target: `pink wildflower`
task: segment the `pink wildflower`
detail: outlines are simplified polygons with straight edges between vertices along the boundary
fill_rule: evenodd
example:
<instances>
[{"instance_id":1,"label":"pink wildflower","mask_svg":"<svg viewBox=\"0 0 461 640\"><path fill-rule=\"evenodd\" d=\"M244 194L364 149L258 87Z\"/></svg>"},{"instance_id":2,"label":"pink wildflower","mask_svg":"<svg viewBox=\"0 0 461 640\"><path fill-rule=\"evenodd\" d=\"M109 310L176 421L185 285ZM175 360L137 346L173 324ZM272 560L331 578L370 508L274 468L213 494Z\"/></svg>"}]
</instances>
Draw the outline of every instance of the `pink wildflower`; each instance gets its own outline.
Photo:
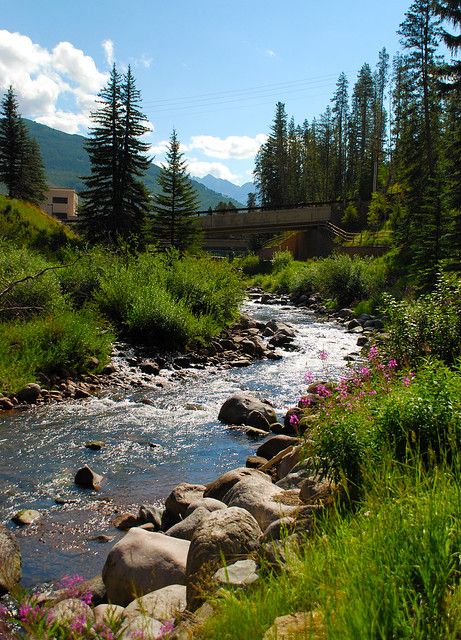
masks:
<instances>
[{"instance_id":1,"label":"pink wildflower","mask_svg":"<svg viewBox=\"0 0 461 640\"><path fill-rule=\"evenodd\" d=\"M369 393L370 397L371 396L377 395L377 391L375 390L370 390Z\"/></svg>"},{"instance_id":2,"label":"pink wildflower","mask_svg":"<svg viewBox=\"0 0 461 640\"><path fill-rule=\"evenodd\" d=\"M300 399L298 404L300 408L304 408L309 406L313 403L312 402L311 398L305 397L300 398Z\"/></svg>"},{"instance_id":3,"label":"pink wildflower","mask_svg":"<svg viewBox=\"0 0 461 640\"><path fill-rule=\"evenodd\" d=\"M304 379L306 383L306 384L310 384L313 382L314 378L312 371L306 371L306 372L304 375Z\"/></svg>"},{"instance_id":4,"label":"pink wildflower","mask_svg":"<svg viewBox=\"0 0 461 640\"><path fill-rule=\"evenodd\" d=\"M316 390L317 394L321 396L322 397L330 397L332 394L330 390L324 385L322 384L318 384Z\"/></svg>"},{"instance_id":5,"label":"pink wildflower","mask_svg":"<svg viewBox=\"0 0 461 640\"><path fill-rule=\"evenodd\" d=\"M91 591L86 591L78 597L83 602L88 605L91 605L92 601L93 595Z\"/></svg>"},{"instance_id":6,"label":"pink wildflower","mask_svg":"<svg viewBox=\"0 0 461 640\"><path fill-rule=\"evenodd\" d=\"M290 415L289 421L291 426L297 426L299 423L299 416L296 414L294 413Z\"/></svg>"},{"instance_id":7,"label":"pink wildflower","mask_svg":"<svg viewBox=\"0 0 461 640\"><path fill-rule=\"evenodd\" d=\"M404 378L403 381L404 386L408 387L409 386L411 385L411 380L408 376Z\"/></svg>"},{"instance_id":8,"label":"pink wildflower","mask_svg":"<svg viewBox=\"0 0 461 640\"><path fill-rule=\"evenodd\" d=\"M368 360L371 361L377 358L378 354L378 349L374 344L370 349L368 355Z\"/></svg>"},{"instance_id":9,"label":"pink wildflower","mask_svg":"<svg viewBox=\"0 0 461 640\"><path fill-rule=\"evenodd\" d=\"M361 376L366 377L367 377L371 374L371 370L369 369L370 368L365 366L365 367L360 368L359 372Z\"/></svg>"},{"instance_id":10,"label":"pink wildflower","mask_svg":"<svg viewBox=\"0 0 461 640\"><path fill-rule=\"evenodd\" d=\"M397 361L395 359L391 359L390 361L389 359L388 368L391 369L395 369L397 366Z\"/></svg>"},{"instance_id":11,"label":"pink wildflower","mask_svg":"<svg viewBox=\"0 0 461 640\"><path fill-rule=\"evenodd\" d=\"M329 355L327 351L325 350L320 350L318 354L321 361L325 361L328 359Z\"/></svg>"},{"instance_id":12,"label":"pink wildflower","mask_svg":"<svg viewBox=\"0 0 461 640\"><path fill-rule=\"evenodd\" d=\"M87 621L86 617L82 614L77 616L72 620L72 622L70 626L71 631L74 631L79 634L82 634L85 629L87 625Z\"/></svg>"},{"instance_id":13,"label":"pink wildflower","mask_svg":"<svg viewBox=\"0 0 461 640\"><path fill-rule=\"evenodd\" d=\"M174 622L169 620L168 620L163 623L163 624L160 630L160 634L157 636L157 640L161 640L169 636L174 630Z\"/></svg>"},{"instance_id":14,"label":"pink wildflower","mask_svg":"<svg viewBox=\"0 0 461 640\"><path fill-rule=\"evenodd\" d=\"M5 618L9 616L9 611L5 605L1 604L0 605L0 619L3 618Z\"/></svg>"},{"instance_id":15,"label":"pink wildflower","mask_svg":"<svg viewBox=\"0 0 461 640\"><path fill-rule=\"evenodd\" d=\"M33 608L32 607L29 603L24 603L20 605L18 613L20 620L23 621L28 617Z\"/></svg>"}]
</instances>

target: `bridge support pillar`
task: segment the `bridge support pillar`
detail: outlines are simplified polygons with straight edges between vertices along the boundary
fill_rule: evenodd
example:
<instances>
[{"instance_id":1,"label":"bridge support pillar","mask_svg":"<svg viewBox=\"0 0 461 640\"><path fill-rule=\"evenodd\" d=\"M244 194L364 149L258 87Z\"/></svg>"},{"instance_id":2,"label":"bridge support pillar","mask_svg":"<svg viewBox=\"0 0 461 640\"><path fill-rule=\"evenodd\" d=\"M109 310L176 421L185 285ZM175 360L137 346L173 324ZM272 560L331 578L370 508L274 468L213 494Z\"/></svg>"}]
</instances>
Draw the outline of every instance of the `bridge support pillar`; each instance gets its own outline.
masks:
<instances>
[{"instance_id":1,"label":"bridge support pillar","mask_svg":"<svg viewBox=\"0 0 461 640\"><path fill-rule=\"evenodd\" d=\"M297 244L295 251L295 259L302 260L315 257L324 257L329 255L333 252L334 245L330 234L326 228L318 226L319 227L313 227L307 231L299 232Z\"/></svg>"}]
</instances>

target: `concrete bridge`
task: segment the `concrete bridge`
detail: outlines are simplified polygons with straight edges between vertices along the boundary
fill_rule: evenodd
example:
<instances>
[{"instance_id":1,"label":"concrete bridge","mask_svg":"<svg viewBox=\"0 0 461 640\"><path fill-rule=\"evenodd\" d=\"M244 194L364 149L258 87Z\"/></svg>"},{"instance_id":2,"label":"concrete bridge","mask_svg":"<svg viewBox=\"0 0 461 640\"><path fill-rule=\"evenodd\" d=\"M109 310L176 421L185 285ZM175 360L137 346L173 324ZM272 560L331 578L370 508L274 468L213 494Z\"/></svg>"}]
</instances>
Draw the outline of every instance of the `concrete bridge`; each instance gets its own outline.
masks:
<instances>
[{"instance_id":1,"label":"concrete bridge","mask_svg":"<svg viewBox=\"0 0 461 640\"><path fill-rule=\"evenodd\" d=\"M204 235L204 246L209 249L244 249L248 247L248 242L253 234L265 234L278 233L286 231L299 231L296 246L292 248L295 256L300 259L304 259L308 257L326 255L332 251L332 230L337 228L331 223L335 202L326 203L310 203L276 208L262 207L247 209L237 209L198 213L201 228Z\"/></svg>"}]
</instances>

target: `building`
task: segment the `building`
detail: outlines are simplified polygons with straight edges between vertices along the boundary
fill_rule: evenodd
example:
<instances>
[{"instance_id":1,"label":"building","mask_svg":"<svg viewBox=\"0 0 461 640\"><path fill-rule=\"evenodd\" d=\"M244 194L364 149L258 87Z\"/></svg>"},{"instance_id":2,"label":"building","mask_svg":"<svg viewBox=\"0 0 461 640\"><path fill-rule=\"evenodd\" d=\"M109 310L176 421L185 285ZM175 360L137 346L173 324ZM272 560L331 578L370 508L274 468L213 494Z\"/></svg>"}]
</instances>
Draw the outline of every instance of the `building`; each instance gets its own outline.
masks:
<instances>
[{"instance_id":1,"label":"building","mask_svg":"<svg viewBox=\"0 0 461 640\"><path fill-rule=\"evenodd\" d=\"M46 212L63 221L69 221L76 220L77 218L78 197L75 190L66 188L51 188L46 195L46 200L43 208Z\"/></svg>"}]
</instances>

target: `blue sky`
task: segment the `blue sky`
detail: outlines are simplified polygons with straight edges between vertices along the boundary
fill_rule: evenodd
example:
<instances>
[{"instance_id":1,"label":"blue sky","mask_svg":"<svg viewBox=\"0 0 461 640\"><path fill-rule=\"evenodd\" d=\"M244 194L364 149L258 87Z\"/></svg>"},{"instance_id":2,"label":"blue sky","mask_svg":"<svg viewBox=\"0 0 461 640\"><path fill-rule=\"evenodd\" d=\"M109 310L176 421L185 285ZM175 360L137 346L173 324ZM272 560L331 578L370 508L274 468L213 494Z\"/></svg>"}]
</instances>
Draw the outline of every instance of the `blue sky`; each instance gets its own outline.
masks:
<instances>
[{"instance_id":1,"label":"blue sky","mask_svg":"<svg viewBox=\"0 0 461 640\"><path fill-rule=\"evenodd\" d=\"M284 101L288 114L300 122L320 114L329 103L338 75L344 70L352 86L358 70L364 62L376 63L379 51L384 45L392 56L398 48L397 29L411 0L284 0L168 0L81 0L77 2L50 0L0 0L0 93L11 83L18 94L22 115L70 133L86 133L96 94L104 83L113 59L122 70L130 63L143 98L143 109L154 130L148 136L156 162L161 162L165 144L174 126L184 147L191 174L201 176L208 173L240 183L250 180L255 154L270 126L277 100Z\"/></svg>"}]
</instances>

